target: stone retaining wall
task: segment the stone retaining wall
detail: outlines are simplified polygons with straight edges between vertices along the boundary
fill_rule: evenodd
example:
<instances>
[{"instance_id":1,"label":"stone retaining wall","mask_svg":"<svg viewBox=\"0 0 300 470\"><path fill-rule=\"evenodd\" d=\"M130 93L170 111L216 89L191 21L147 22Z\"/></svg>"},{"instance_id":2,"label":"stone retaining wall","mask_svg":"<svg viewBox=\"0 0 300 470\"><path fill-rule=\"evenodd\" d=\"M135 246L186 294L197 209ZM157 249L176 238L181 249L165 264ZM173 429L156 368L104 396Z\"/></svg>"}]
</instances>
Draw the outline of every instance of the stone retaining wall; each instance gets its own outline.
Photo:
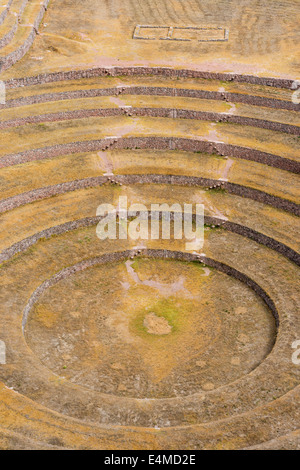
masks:
<instances>
[{"instance_id":1,"label":"stone retaining wall","mask_svg":"<svg viewBox=\"0 0 300 470\"><path fill-rule=\"evenodd\" d=\"M228 123L261 128L295 135L300 135L300 127L283 123L251 118L223 113L207 112L173 108L160 108L156 107L146 108L142 107L134 108L135 107L125 108L120 107L118 108L111 108L85 109L70 111L59 112L33 116L29 116L13 120L5 121L0 122L0 129L21 126L26 124L30 124L46 122L53 122L65 120L79 119L83 119L91 117L107 117L125 115L140 117L154 117L178 119L186 119Z\"/></svg>"},{"instance_id":2,"label":"stone retaining wall","mask_svg":"<svg viewBox=\"0 0 300 470\"><path fill-rule=\"evenodd\" d=\"M300 266L300 254L295 251L286 245L248 227L218 218L209 216L205 216L205 224L213 225L252 240L277 252L296 264L296 265ZM100 217L88 217L49 228L35 234L19 242L4 250L0 254L0 264L10 260L16 254L24 252L37 243L40 239L46 239L83 228L97 225L102 218ZM174 221L174 214L170 213L170 219ZM159 218L163 218L163 213L159 213ZM193 219L195 220L195 215L193 215Z\"/></svg>"},{"instance_id":3,"label":"stone retaining wall","mask_svg":"<svg viewBox=\"0 0 300 470\"><path fill-rule=\"evenodd\" d=\"M22 58L28 51L32 45L38 30L40 24L50 1L51 0L42 0L41 4L41 8L35 19L32 27L26 39L21 46L19 46L16 50L5 56L0 56L0 73L9 68Z\"/></svg>"},{"instance_id":4,"label":"stone retaining wall","mask_svg":"<svg viewBox=\"0 0 300 470\"><path fill-rule=\"evenodd\" d=\"M16 99L8 100L5 105L1 105L0 109L5 109L22 106L48 102L66 100L105 96L120 95L133 95L158 96L183 97L210 100L218 100L233 103L242 103L262 107L267 107L277 109L284 109L294 111L300 111L300 105L296 105L291 101L287 101L264 97L237 93L208 91L195 89L184 89L165 87L133 86L122 87L102 88L86 90L76 90L63 92L42 94L38 95L21 97Z\"/></svg>"},{"instance_id":5,"label":"stone retaining wall","mask_svg":"<svg viewBox=\"0 0 300 470\"><path fill-rule=\"evenodd\" d=\"M5 6L5 8L0 15L0 26L3 23L7 15L10 10L13 0L8 0Z\"/></svg>"},{"instance_id":6,"label":"stone retaining wall","mask_svg":"<svg viewBox=\"0 0 300 470\"><path fill-rule=\"evenodd\" d=\"M19 23L22 16L27 5L29 0L23 0L20 6L19 12L17 13L15 22L10 30L7 34L0 38L0 49L6 46L13 38L19 26ZM0 56L0 60L1 62L1 58Z\"/></svg>"},{"instance_id":7,"label":"stone retaining wall","mask_svg":"<svg viewBox=\"0 0 300 470\"><path fill-rule=\"evenodd\" d=\"M245 284L250 288L263 300L270 310L275 320L277 328L279 327L279 316L275 304L268 294L253 280L244 274L234 268L210 258L187 253L164 250L144 249L139 256L145 258L175 260L189 262L202 262L209 266L234 278ZM23 312L22 326L24 331L31 310L33 306L39 299L42 294L48 289L62 280L96 265L107 263L113 263L130 258L135 252L131 250L122 252L118 252L106 254L96 258L85 260L73 266L64 269L47 280L36 289L30 298Z\"/></svg>"},{"instance_id":8,"label":"stone retaining wall","mask_svg":"<svg viewBox=\"0 0 300 470\"><path fill-rule=\"evenodd\" d=\"M75 70L41 74L33 77L26 77L7 80L6 83L8 88L16 88L22 86L29 86L39 84L61 81L73 80L103 76L154 76L174 78L194 78L224 81L231 81L256 85L268 86L278 88L292 89L294 80L290 79L273 78L269 78L247 75L243 75L232 73L217 73L184 69L178 69L163 67L102 67L83 70Z\"/></svg>"},{"instance_id":9,"label":"stone retaining wall","mask_svg":"<svg viewBox=\"0 0 300 470\"><path fill-rule=\"evenodd\" d=\"M166 137L152 136L148 137L110 138L90 141L75 142L67 144L57 145L26 151L16 154L6 155L0 158L0 168L21 164L31 161L47 159L59 156L77 153L98 151L104 149L112 148L119 149L136 149L169 150L175 150L191 152L215 153L221 156L226 156L253 161L273 167L299 174L300 172L300 162L288 159L272 154L249 148L216 142L193 139Z\"/></svg>"},{"instance_id":10,"label":"stone retaining wall","mask_svg":"<svg viewBox=\"0 0 300 470\"><path fill-rule=\"evenodd\" d=\"M0 48L1 49L4 47L12 40L18 28L19 24L19 17L17 17L13 25L9 31L7 33L0 37ZM1 50L0 51L1 54Z\"/></svg>"},{"instance_id":11,"label":"stone retaining wall","mask_svg":"<svg viewBox=\"0 0 300 470\"><path fill-rule=\"evenodd\" d=\"M137 184L165 184L192 187L203 187L224 190L229 193L254 200L288 212L300 217L300 205L293 202L249 187L227 182L221 182L217 180L198 177L171 175L158 175L148 174L146 175L118 175L113 177L116 182L128 185ZM47 198L78 190L100 186L109 182L108 177L102 176L82 179L37 189L4 199L0 201L0 214L24 205L29 204Z\"/></svg>"}]
</instances>

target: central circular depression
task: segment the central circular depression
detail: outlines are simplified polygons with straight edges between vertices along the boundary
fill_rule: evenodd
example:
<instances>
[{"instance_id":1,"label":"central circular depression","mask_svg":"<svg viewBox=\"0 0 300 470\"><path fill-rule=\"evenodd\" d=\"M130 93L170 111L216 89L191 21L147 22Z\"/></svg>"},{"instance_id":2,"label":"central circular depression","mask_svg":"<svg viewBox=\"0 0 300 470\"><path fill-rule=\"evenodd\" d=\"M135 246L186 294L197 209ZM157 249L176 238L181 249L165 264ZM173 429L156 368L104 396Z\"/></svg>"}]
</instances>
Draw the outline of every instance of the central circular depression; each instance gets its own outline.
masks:
<instances>
[{"instance_id":1,"label":"central circular depression","mask_svg":"<svg viewBox=\"0 0 300 470\"><path fill-rule=\"evenodd\" d=\"M33 351L48 368L74 383L109 394L140 398L159 398L181 396L211 390L238 379L258 366L272 349L275 335L275 324L271 313L261 299L246 285L216 270L193 263L170 260L148 259L138 259L97 265L60 281L45 291L32 308L25 331L26 340Z\"/></svg>"}]
</instances>

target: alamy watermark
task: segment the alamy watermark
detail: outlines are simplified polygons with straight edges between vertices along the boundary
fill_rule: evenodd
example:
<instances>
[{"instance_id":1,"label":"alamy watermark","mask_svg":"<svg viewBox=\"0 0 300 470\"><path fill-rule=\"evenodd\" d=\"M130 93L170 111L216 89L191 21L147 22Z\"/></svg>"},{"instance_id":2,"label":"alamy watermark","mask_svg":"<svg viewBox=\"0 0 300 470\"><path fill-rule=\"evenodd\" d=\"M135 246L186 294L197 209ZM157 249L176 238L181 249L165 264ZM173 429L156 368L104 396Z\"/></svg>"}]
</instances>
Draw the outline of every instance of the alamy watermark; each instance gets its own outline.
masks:
<instances>
[{"instance_id":1,"label":"alamy watermark","mask_svg":"<svg viewBox=\"0 0 300 470\"><path fill-rule=\"evenodd\" d=\"M4 342L2 341L0 341L0 365L5 365L6 363L6 346Z\"/></svg>"},{"instance_id":2,"label":"alamy watermark","mask_svg":"<svg viewBox=\"0 0 300 470\"><path fill-rule=\"evenodd\" d=\"M300 104L300 80L295 80L292 85L292 90L295 90L292 95L292 102L295 104Z\"/></svg>"},{"instance_id":3,"label":"alamy watermark","mask_svg":"<svg viewBox=\"0 0 300 470\"><path fill-rule=\"evenodd\" d=\"M292 361L294 365L300 365L300 340L297 340L292 343L292 349L296 349L292 356Z\"/></svg>"},{"instance_id":4,"label":"alamy watermark","mask_svg":"<svg viewBox=\"0 0 300 470\"><path fill-rule=\"evenodd\" d=\"M6 87L5 82L1 81L0 82L0 105L5 105L6 103Z\"/></svg>"},{"instance_id":5,"label":"alamy watermark","mask_svg":"<svg viewBox=\"0 0 300 470\"><path fill-rule=\"evenodd\" d=\"M167 204L151 204L149 210L144 204L138 203L133 203L128 209L128 198L120 195L117 207L106 203L99 205L97 212L97 216L102 217L97 226L96 232L99 240L125 240L129 239L134 240L169 240L173 237L176 240L186 240L186 251L198 251L203 247L204 241L204 204L186 204L182 205L176 203L171 206Z\"/></svg>"}]
</instances>

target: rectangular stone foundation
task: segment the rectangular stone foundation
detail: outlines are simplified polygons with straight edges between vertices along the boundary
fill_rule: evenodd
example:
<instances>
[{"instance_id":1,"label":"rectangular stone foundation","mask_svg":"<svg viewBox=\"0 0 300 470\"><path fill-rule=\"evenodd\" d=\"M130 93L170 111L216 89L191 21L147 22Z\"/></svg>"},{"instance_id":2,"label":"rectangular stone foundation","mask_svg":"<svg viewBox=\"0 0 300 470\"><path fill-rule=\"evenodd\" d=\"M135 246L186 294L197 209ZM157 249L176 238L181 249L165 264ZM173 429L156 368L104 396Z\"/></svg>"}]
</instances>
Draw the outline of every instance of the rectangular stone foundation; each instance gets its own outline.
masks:
<instances>
[{"instance_id":1,"label":"rectangular stone foundation","mask_svg":"<svg viewBox=\"0 0 300 470\"><path fill-rule=\"evenodd\" d=\"M190 42L190 41L205 42L224 42L229 40L229 31L227 28L219 27L206 27L186 26L166 26L136 25L133 35L133 39L152 40L179 41Z\"/></svg>"}]
</instances>

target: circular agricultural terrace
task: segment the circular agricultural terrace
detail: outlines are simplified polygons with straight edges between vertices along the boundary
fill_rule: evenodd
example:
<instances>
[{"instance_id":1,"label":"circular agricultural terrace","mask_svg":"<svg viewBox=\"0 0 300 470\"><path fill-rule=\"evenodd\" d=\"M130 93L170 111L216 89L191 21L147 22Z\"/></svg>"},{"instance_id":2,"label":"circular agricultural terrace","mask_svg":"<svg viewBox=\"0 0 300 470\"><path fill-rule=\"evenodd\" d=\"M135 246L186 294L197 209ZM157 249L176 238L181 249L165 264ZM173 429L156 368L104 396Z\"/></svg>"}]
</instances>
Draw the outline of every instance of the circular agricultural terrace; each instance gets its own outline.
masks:
<instances>
[{"instance_id":1,"label":"circular agricultural terrace","mask_svg":"<svg viewBox=\"0 0 300 470\"><path fill-rule=\"evenodd\" d=\"M249 2L231 2L234 14L230 15L224 2L215 2L219 7L215 17L210 13L208 2L158 2L157 12L147 0L142 11L136 1L112 2L91 15L89 1L83 2L82 16L83 28L78 17L79 5L56 0L46 12L47 4L13 0L0 7L0 77L6 87L6 102L0 105L0 277L0 340L6 356L0 355L0 449L299 449L299 389L300 367L292 359L294 342L300 340L299 295L299 104L292 97L297 70L288 57L284 66L262 66L265 56L282 58L288 46L287 33L277 38L275 18L269 17L267 36L263 9L259 3L249 12ZM96 215L99 204L108 203L117 207L120 196L126 196L130 204L203 204L205 209L204 246L199 252L186 251L186 240L100 240L95 230L102 218ZM294 32L294 2L273 2L272 6L287 3L285 27ZM199 41L199 31L186 28L205 22L219 26ZM253 36L243 38L249 19L256 20ZM168 40L160 41L157 25L167 24ZM68 18L73 29L66 31L61 18ZM218 36L224 25L225 37Z\"/></svg>"}]
</instances>

